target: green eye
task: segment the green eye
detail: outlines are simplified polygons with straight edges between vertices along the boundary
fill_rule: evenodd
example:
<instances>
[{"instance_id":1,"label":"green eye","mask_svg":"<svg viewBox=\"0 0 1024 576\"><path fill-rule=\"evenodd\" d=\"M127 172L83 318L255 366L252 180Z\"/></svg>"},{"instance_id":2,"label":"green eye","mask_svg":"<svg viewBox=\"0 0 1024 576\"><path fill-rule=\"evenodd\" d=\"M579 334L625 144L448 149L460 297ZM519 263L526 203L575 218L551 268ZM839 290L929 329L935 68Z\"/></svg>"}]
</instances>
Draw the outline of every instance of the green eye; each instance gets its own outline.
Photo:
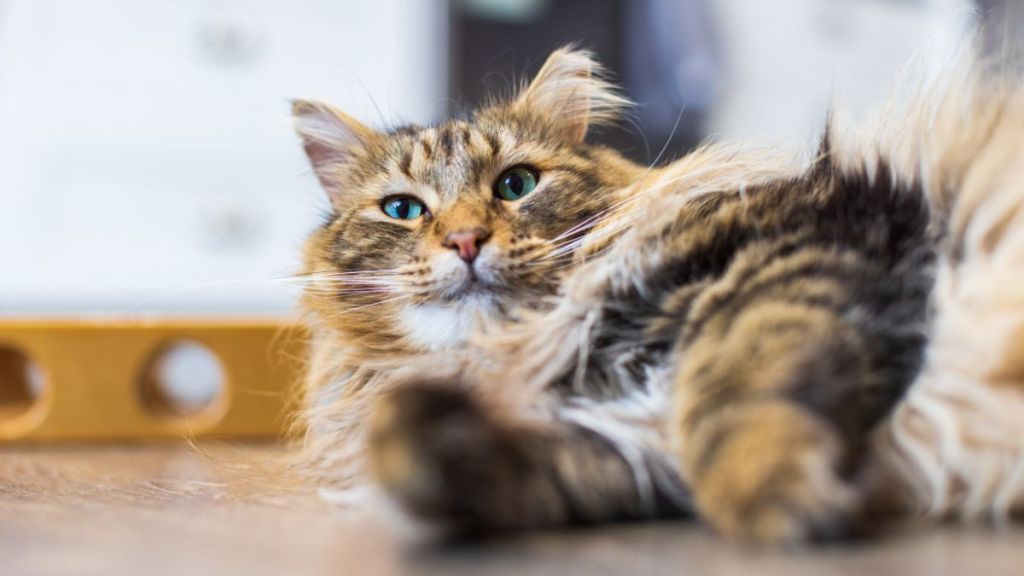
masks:
<instances>
[{"instance_id":1,"label":"green eye","mask_svg":"<svg viewBox=\"0 0 1024 576\"><path fill-rule=\"evenodd\" d=\"M410 196L393 196L383 200L381 207L384 213L390 217L395 219L406 220L414 220L422 216L427 211L422 201Z\"/></svg>"},{"instance_id":2,"label":"green eye","mask_svg":"<svg viewBox=\"0 0 1024 576\"><path fill-rule=\"evenodd\" d=\"M495 184L494 192L500 198L507 201L512 201L517 200L529 194L536 188L538 180L538 173L530 167L520 166L507 170L501 174Z\"/></svg>"}]
</instances>

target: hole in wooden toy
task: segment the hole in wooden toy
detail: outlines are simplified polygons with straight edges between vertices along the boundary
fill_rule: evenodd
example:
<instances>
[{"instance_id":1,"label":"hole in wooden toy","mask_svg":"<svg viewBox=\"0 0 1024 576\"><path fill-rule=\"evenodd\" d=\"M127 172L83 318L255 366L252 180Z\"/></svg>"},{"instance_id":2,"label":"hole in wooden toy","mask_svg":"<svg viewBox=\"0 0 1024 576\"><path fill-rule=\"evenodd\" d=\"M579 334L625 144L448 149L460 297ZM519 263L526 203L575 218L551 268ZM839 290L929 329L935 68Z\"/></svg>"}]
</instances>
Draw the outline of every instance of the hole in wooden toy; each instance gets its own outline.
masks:
<instances>
[{"instance_id":1,"label":"hole in wooden toy","mask_svg":"<svg viewBox=\"0 0 1024 576\"><path fill-rule=\"evenodd\" d=\"M143 399L148 408L159 414L173 416L189 416L199 414L213 405L225 387L225 377L223 367L216 355L206 345L190 340L177 340L162 346L150 361L143 377Z\"/></svg>"},{"instance_id":2,"label":"hole in wooden toy","mask_svg":"<svg viewBox=\"0 0 1024 576\"><path fill-rule=\"evenodd\" d=\"M12 420L28 412L40 397L45 384L42 372L36 363L24 353L13 348L0 346L0 421Z\"/></svg>"}]
</instances>

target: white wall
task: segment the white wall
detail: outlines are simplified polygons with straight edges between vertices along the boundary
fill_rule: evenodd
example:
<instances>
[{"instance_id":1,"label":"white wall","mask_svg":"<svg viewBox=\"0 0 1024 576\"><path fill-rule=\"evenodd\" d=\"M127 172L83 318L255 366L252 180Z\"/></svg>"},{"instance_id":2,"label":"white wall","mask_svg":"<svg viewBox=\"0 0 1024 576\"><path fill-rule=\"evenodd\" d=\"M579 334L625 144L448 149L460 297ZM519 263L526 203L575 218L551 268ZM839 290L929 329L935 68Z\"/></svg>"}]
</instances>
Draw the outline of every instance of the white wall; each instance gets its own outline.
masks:
<instances>
[{"instance_id":1,"label":"white wall","mask_svg":"<svg viewBox=\"0 0 1024 576\"><path fill-rule=\"evenodd\" d=\"M431 0L0 0L0 312L119 311L284 311L295 292L274 279L295 271L300 243L317 221L322 199L287 122L288 98L323 97L370 123L379 121L377 107L388 120L429 121L445 110L445 2ZM725 82L708 127L718 138L809 141L819 132L833 93L861 110L882 98L908 58L922 46L954 42L965 14L962 0L709 0L718 21Z\"/></svg>"},{"instance_id":2,"label":"white wall","mask_svg":"<svg viewBox=\"0 0 1024 576\"><path fill-rule=\"evenodd\" d=\"M0 312L115 311L280 311L288 308L294 291L270 279L294 272L301 240L317 222L322 200L287 121L288 98L323 97L370 123L378 123L377 106L388 120L427 121L444 111L443 3L414 0L234 0L0 0Z\"/></svg>"},{"instance_id":3,"label":"white wall","mask_svg":"<svg viewBox=\"0 0 1024 576\"><path fill-rule=\"evenodd\" d=\"M965 0L712 0L720 30L726 77L721 101L716 105L709 129L718 137L754 140L759 142L784 141L803 143L813 140L822 129L827 110L834 97L856 112L866 112L885 98L911 58L926 58L955 46L970 15Z\"/></svg>"}]
</instances>

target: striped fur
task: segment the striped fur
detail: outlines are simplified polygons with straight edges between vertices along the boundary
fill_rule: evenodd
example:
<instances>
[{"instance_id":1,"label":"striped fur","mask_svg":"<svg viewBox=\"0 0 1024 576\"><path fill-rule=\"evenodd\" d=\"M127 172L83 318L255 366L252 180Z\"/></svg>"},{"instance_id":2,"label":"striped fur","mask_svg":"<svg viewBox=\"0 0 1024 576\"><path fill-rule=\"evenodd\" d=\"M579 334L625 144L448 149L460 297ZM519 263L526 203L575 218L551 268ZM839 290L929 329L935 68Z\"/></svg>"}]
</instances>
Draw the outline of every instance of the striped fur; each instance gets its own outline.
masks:
<instances>
[{"instance_id":1,"label":"striped fur","mask_svg":"<svg viewBox=\"0 0 1024 576\"><path fill-rule=\"evenodd\" d=\"M1023 182L1024 92L1007 72L984 72L968 53L959 68L890 108L862 133L835 114L815 157L805 163L781 153L720 144L703 147L663 167L644 169L582 142L589 119L602 120L622 102L589 72L597 68L581 52L554 53L535 82L514 101L484 109L471 119L349 141L328 165L310 155L338 213L309 243L308 271L333 279L324 292L311 291L305 303L316 324L307 418L314 463L331 478L353 481L369 469L379 484L410 511L464 530L489 531L697 513L724 535L748 541L795 542L849 535L869 526L876 513L927 507L934 514L1000 512L1020 504L1024 473L1022 319ZM360 266L389 267L406 254L419 267L439 242L428 227L399 232L366 209L397 177L401 173L439 206L436 228L481 218L507 239L502 257L512 259L526 237L539 255L537 275L507 275L487 293L487 306L464 297L454 304L477 307L470 322L452 321L451 304L434 290L391 301L366 292L346 293L344 271ZM526 161L561 177L507 214L474 194L500 167ZM435 306L411 322L408 306ZM486 152L503 160L487 165Z\"/></svg>"}]
</instances>

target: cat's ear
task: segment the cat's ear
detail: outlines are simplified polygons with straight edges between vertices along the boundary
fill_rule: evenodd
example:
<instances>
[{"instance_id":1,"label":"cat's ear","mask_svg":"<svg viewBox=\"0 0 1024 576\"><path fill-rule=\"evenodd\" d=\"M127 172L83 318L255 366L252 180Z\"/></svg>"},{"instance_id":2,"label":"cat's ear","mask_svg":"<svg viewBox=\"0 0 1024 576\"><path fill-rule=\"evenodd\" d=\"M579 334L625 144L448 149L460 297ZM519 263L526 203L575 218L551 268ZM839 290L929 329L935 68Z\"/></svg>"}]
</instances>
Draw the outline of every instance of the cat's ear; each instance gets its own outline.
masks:
<instances>
[{"instance_id":1,"label":"cat's ear","mask_svg":"<svg viewBox=\"0 0 1024 576\"><path fill-rule=\"evenodd\" d=\"M375 135L374 131L348 115L325 103L295 99L292 103L292 114L295 130L302 139L305 152L321 184L328 193L333 195L338 192L336 181L340 166L344 165L356 153L368 144Z\"/></svg>"},{"instance_id":2,"label":"cat's ear","mask_svg":"<svg viewBox=\"0 0 1024 576\"><path fill-rule=\"evenodd\" d=\"M534 79L518 96L513 106L530 115L543 118L559 137L571 144L578 144L584 140L589 126L610 123L617 119L622 109L630 105L629 100L620 95L614 86L602 79L603 68L592 57L591 52L569 48L562 48L552 53Z\"/></svg>"}]
</instances>

